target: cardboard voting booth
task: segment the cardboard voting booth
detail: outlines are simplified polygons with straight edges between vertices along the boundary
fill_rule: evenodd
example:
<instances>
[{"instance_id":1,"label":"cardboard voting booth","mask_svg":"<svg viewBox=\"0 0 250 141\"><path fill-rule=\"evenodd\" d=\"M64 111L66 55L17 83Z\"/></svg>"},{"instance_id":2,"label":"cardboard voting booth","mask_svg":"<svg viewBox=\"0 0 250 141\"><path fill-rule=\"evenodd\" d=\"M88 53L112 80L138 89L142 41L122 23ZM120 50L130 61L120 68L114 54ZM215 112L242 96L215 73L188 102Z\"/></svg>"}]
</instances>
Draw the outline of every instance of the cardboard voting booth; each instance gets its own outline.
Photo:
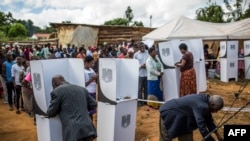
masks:
<instances>
[{"instance_id":1,"label":"cardboard voting booth","mask_svg":"<svg viewBox=\"0 0 250 141\"><path fill-rule=\"evenodd\" d=\"M192 39L188 40L181 40L181 43L186 43L188 46L188 51L192 52L194 59L194 66L196 74L197 92L197 93L206 91L207 87L206 76L205 61L203 45L202 39Z\"/></svg>"},{"instance_id":2,"label":"cardboard voting booth","mask_svg":"<svg viewBox=\"0 0 250 141\"><path fill-rule=\"evenodd\" d=\"M179 45L184 42L188 47L188 51L192 52L194 59L194 67L196 72L197 92L197 93L206 91L207 87L206 81L205 62L204 57L203 44L201 39L193 39L189 40L173 40L159 43L159 55L161 60L164 67L163 84L164 82L164 92L163 90L165 101L167 101L174 98L178 98L179 96L180 79L181 75L179 67L175 67L175 63L180 61L182 57L182 55L179 49Z\"/></svg>"},{"instance_id":3,"label":"cardboard voting booth","mask_svg":"<svg viewBox=\"0 0 250 141\"><path fill-rule=\"evenodd\" d=\"M220 73L220 80L223 82L228 82L230 78L231 79L235 79L235 81L238 81L238 41L221 41L220 44L220 53L219 51L220 59L220 68L221 66Z\"/></svg>"},{"instance_id":4,"label":"cardboard voting booth","mask_svg":"<svg viewBox=\"0 0 250 141\"><path fill-rule=\"evenodd\" d=\"M244 58L245 72L245 79L250 79L250 40L246 40L248 41L244 41Z\"/></svg>"},{"instance_id":5,"label":"cardboard voting booth","mask_svg":"<svg viewBox=\"0 0 250 141\"><path fill-rule=\"evenodd\" d=\"M138 90L139 68L139 64L138 60L132 59L121 59L101 58L99 61L99 91L98 95L97 130L97 135L98 133L97 141L133 141L135 138L136 116L137 104Z\"/></svg>"},{"instance_id":6,"label":"cardboard voting booth","mask_svg":"<svg viewBox=\"0 0 250 141\"><path fill-rule=\"evenodd\" d=\"M163 42L159 43L159 57L162 63L164 69L163 82L164 89L163 90L164 100L167 101L179 97L180 81L180 69L177 67L175 67L175 63L180 61L182 55L180 52L178 45L179 45L179 41L177 40L173 40L171 41Z\"/></svg>"},{"instance_id":7,"label":"cardboard voting booth","mask_svg":"<svg viewBox=\"0 0 250 141\"><path fill-rule=\"evenodd\" d=\"M72 84L75 84L81 86L85 86L84 75L84 68L83 61L80 59L52 59L50 60L40 60L32 61L30 62L31 70L32 83L34 94L35 101L36 105L34 108L36 115L37 131L38 141L62 141L62 129L61 122L58 116L54 118L44 118L43 116L45 115L51 99L50 93L52 90L52 77L57 74L63 75L65 78L65 80Z\"/></svg>"}]
</instances>

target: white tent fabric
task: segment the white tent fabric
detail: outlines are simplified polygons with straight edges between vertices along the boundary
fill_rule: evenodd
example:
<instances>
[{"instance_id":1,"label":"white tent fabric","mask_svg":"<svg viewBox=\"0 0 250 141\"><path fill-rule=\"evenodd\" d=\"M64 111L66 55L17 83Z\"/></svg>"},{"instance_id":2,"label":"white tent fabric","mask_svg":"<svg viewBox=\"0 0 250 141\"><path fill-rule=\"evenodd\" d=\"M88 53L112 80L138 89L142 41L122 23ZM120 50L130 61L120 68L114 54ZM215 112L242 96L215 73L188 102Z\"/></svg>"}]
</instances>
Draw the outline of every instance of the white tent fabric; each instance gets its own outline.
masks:
<instances>
[{"instance_id":1,"label":"white tent fabric","mask_svg":"<svg viewBox=\"0 0 250 141\"><path fill-rule=\"evenodd\" d=\"M144 40L153 40L157 41L175 39L183 39L198 38L202 38L203 40L216 39L250 39L250 19L243 20L238 22L228 23L213 23L200 21L191 19L182 16L175 19L173 20L159 28L156 29L141 38Z\"/></svg>"}]
</instances>

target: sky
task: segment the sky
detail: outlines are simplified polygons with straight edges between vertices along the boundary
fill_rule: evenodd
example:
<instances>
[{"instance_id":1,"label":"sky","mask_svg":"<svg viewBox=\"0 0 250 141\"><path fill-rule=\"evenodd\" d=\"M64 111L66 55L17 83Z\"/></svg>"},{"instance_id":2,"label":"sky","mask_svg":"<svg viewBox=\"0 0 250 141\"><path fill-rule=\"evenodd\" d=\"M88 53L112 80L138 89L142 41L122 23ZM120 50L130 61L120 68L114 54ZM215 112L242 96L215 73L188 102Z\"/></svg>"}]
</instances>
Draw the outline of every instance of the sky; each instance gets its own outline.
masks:
<instances>
[{"instance_id":1,"label":"sky","mask_svg":"<svg viewBox=\"0 0 250 141\"><path fill-rule=\"evenodd\" d=\"M185 16L192 19L195 19L196 15L195 13L197 9L207 6L208 0L0 0L0 11L7 12L11 12L16 20L17 19L27 20L29 19L33 21L34 25L38 26L42 28L49 25L49 23L60 23L63 21L70 21L73 23L77 23L98 25L102 25L106 21L114 19L119 17L123 18L125 14L124 13L129 5L133 11L134 16L134 20L138 21L142 21L145 27L150 27L150 15L152 15L151 23L151 27L159 27L163 25L169 21L179 16ZM216 0L219 1L224 1L222 0Z\"/></svg>"}]
</instances>

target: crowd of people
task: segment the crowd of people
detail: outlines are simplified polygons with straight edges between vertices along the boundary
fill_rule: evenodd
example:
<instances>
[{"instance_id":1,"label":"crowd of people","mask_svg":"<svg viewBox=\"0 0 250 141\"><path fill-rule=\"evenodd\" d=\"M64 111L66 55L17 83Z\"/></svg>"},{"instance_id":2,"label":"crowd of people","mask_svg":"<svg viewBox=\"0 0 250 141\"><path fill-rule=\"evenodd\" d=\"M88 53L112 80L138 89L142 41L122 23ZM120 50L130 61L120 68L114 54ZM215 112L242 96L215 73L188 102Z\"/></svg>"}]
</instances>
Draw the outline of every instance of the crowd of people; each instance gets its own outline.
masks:
<instances>
[{"instance_id":1,"label":"crowd of people","mask_svg":"<svg viewBox=\"0 0 250 141\"><path fill-rule=\"evenodd\" d=\"M96 112L96 103L98 79L98 72L99 58L137 59L139 62L139 76L138 99L151 100L150 102L144 102L138 101L138 106L148 105L152 109L160 109L161 129L161 140L168 141L163 138L167 138L171 139L180 135L175 132L181 130L178 128L173 128L175 121L172 119L166 118L166 111L173 109L180 108L183 112L183 116L189 116L191 123L186 125L193 127L179 133L189 133L198 127L192 124L198 119L204 119L204 121L198 121L204 124L200 130L205 130L203 126L208 126L212 129L214 126L212 119L211 114L203 114L201 110L196 111L191 116L181 109L188 109L191 113L199 104L203 105L205 110L210 113L212 108L216 111L220 110L223 106L223 102L220 97L211 98L207 95L197 97L197 100L202 99L203 102L191 105L192 97L187 99L187 104L183 98L183 105L179 105L169 104L174 107L168 108L161 104L152 101L164 101L163 91L164 87L162 81L163 75L168 75L163 73L163 65L160 60L158 54L158 48L156 44L150 47L141 42L136 43L133 39L130 43L125 42L118 44L109 44L105 42L100 46L90 46L86 48L84 45L79 47L69 44L65 47L61 45L59 46L53 46L48 43L41 46L33 46L29 45L25 46L11 45L4 45L0 50L0 61L2 66L0 71L1 77L1 85L3 86L4 102L9 105L9 110L12 111L16 108L16 113L20 114L23 110L31 116L34 116L33 106L34 98L30 76L30 71L29 61L33 60L42 59L78 58L84 61L85 88L72 85L65 81L62 75L54 76L52 80L53 90L51 93L51 104L47 110L48 117L53 117L59 114L61 119L66 123L72 124L68 122L69 120L74 121L68 114L75 114L74 110L77 111L81 114L75 115L78 119L85 120L85 121L91 119L87 124L74 123L74 125L63 125L65 134L70 134L70 138L76 140L91 140L97 136L92 126L93 116ZM179 62L175 62L175 66L180 68L181 74L180 98L185 97L196 94L196 80L195 71L193 65L193 57L192 53L188 51L188 46L182 43L179 47L180 51L183 55ZM69 98L76 101L72 107L79 107L79 103L86 103L85 108L81 110L77 108L71 109L73 112L63 110L58 103L63 102L68 103L72 103L72 101L64 101L58 97L66 96L74 86L75 98ZM85 130L76 125L88 126L91 130L91 136L81 136L79 132ZM86 97L79 96L80 92L85 93ZM203 131L201 135L207 135L207 131ZM64 140L69 140L67 136L64 136ZM78 127L71 130L71 126ZM206 125L208 119L210 125ZM172 134L171 130L176 130ZM87 112L88 118L85 118ZM173 125L168 123L173 122ZM217 137L221 140L219 136Z\"/></svg>"}]
</instances>

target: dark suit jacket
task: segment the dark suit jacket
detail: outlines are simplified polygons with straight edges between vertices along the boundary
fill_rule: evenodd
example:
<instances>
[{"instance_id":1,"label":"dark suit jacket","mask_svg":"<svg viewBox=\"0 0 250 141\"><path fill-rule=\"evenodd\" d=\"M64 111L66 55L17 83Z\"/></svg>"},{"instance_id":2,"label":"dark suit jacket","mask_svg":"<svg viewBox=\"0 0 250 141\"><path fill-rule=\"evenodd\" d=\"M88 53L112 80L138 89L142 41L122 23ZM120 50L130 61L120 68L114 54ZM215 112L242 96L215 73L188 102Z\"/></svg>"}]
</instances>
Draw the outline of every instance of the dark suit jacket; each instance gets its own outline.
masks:
<instances>
[{"instance_id":1,"label":"dark suit jacket","mask_svg":"<svg viewBox=\"0 0 250 141\"><path fill-rule=\"evenodd\" d=\"M168 135L170 138L174 138L182 134L185 134L190 133L194 130L198 128L203 137L204 137L216 127L213 121L213 119L211 113L209 109L209 95L203 94L193 94L185 96L179 98L170 100L164 104L160 107L160 116L162 119L167 130ZM210 136L206 141L214 140Z\"/></svg>"},{"instance_id":2,"label":"dark suit jacket","mask_svg":"<svg viewBox=\"0 0 250 141\"><path fill-rule=\"evenodd\" d=\"M96 138L96 130L88 113L90 109L96 108L97 104L95 100L91 97L89 95L87 91L84 87L76 86L78 85L73 85L68 83L64 83L64 84L58 87L51 92L51 101L49 107L47 111L48 117L55 117L58 113L61 120L63 131L63 140L66 141L76 141L79 139L91 136L95 136Z\"/></svg>"}]
</instances>

